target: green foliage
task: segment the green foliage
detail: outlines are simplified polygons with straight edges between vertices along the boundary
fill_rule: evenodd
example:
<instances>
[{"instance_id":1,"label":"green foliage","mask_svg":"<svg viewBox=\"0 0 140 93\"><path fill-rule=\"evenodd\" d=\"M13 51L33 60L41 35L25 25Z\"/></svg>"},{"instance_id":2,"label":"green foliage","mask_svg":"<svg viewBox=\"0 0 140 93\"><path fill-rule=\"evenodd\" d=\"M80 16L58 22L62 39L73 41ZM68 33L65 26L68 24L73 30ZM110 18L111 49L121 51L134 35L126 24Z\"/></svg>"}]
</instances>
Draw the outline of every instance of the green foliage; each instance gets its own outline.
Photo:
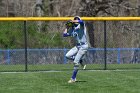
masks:
<instances>
[{"instance_id":1,"label":"green foliage","mask_svg":"<svg viewBox=\"0 0 140 93\"><path fill-rule=\"evenodd\" d=\"M0 47L3 48L22 48L23 46L23 42L22 44L23 40L23 34L21 26L21 23L19 22L0 22Z\"/></svg>"},{"instance_id":2,"label":"green foliage","mask_svg":"<svg viewBox=\"0 0 140 93\"><path fill-rule=\"evenodd\" d=\"M69 46L68 42L65 42L64 37L63 39L62 33L61 33L57 31L56 32L46 31L39 32L37 31L37 27L33 26L36 24L31 23L33 24L28 24L28 47L31 48L60 48L67 47Z\"/></svg>"},{"instance_id":3,"label":"green foliage","mask_svg":"<svg viewBox=\"0 0 140 93\"><path fill-rule=\"evenodd\" d=\"M37 31L37 26L33 23L28 23L27 21L27 36L28 48L60 48L67 47L70 45L66 42L65 42L63 38L61 33L59 32L44 31L40 32ZM8 22L7 21L5 22L0 22L0 47L6 49L4 48L8 49L7 48L11 49L16 48L24 48L24 35L23 26L23 22L16 22L12 21Z\"/></svg>"}]
</instances>

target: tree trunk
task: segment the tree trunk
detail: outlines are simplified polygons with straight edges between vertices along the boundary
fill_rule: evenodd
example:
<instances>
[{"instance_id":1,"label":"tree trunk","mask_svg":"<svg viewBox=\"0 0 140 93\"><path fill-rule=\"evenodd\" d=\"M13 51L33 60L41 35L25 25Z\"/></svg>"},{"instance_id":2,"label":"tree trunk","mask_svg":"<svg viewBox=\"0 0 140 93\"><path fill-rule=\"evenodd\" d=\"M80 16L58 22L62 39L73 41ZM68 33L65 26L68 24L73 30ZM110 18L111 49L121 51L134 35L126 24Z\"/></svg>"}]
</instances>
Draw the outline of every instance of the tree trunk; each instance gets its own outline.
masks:
<instances>
[{"instance_id":1,"label":"tree trunk","mask_svg":"<svg viewBox=\"0 0 140 93\"><path fill-rule=\"evenodd\" d=\"M89 39L88 37L89 41L90 48L91 47L95 47L94 40L94 31L93 22L86 22L87 31Z\"/></svg>"},{"instance_id":2,"label":"tree trunk","mask_svg":"<svg viewBox=\"0 0 140 93\"><path fill-rule=\"evenodd\" d=\"M36 13L38 17L39 17L43 16L44 12L43 11L43 0L36 0ZM41 32L42 31L42 27L43 23L42 21L37 21L37 24L38 32Z\"/></svg>"}]
</instances>

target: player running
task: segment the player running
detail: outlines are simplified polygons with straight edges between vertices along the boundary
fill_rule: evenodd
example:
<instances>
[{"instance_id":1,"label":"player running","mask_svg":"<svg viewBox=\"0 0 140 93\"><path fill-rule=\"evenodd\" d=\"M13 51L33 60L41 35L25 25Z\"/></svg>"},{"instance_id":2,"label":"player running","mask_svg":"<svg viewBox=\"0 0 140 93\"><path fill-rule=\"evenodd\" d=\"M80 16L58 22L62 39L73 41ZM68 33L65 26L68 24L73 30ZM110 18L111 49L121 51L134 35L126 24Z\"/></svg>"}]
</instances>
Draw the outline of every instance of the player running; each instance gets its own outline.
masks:
<instances>
[{"instance_id":1,"label":"player running","mask_svg":"<svg viewBox=\"0 0 140 93\"><path fill-rule=\"evenodd\" d=\"M65 31L63 32L63 36L65 37L69 36L74 37L75 41L76 41L76 45L71 49L69 49L71 50L67 52L66 57L68 59L73 60L74 64L74 68L73 73L71 78L68 82L68 83L72 83L76 82L76 77L79 67L79 65L80 63L84 70L86 66L86 65L83 64L83 57L87 51L88 47L88 43L86 29L85 24L81 19L79 16L75 16L77 17L74 17L74 19L67 22Z\"/></svg>"}]
</instances>

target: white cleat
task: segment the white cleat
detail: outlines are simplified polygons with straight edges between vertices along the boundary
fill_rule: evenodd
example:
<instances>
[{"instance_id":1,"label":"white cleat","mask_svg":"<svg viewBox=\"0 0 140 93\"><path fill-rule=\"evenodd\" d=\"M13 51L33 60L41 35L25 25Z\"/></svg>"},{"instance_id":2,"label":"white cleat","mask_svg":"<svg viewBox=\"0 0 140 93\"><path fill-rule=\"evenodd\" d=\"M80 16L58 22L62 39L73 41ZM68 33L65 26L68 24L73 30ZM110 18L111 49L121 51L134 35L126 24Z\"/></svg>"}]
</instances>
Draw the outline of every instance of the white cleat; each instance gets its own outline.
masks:
<instances>
[{"instance_id":1,"label":"white cleat","mask_svg":"<svg viewBox=\"0 0 140 93\"><path fill-rule=\"evenodd\" d=\"M72 79L72 78L67 82L70 83L75 83L76 81L76 79Z\"/></svg>"},{"instance_id":2,"label":"white cleat","mask_svg":"<svg viewBox=\"0 0 140 93\"><path fill-rule=\"evenodd\" d=\"M86 69L86 65L84 65L83 68L84 71Z\"/></svg>"}]
</instances>

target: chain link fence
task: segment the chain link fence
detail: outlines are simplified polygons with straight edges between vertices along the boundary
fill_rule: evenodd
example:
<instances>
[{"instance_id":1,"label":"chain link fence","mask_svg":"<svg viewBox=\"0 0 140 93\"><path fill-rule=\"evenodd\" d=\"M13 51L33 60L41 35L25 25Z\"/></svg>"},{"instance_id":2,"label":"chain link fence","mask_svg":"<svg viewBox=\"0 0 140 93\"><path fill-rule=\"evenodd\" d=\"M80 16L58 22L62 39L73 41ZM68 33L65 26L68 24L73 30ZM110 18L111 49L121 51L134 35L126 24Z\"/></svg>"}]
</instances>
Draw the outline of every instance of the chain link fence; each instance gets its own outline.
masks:
<instances>
[{"instance_id":1,"label":"chain link fence","mask_svg":"<svg viewBox=\"0 0 140 93\"><path fill-rule=\"evenodd\" d=\"M74 41L70 38L63 38L62 35L63 31L65 27L64 25L65 21L0 21L0 34L1 32L0 41L0 71L33 71L60 70L68 70L73 69L73 62L70 61L65 58L65 54L66 54L68 50L74 46ZM94 43L94 47L89 48L88 52L87 53L84 58L84 61L87 65L87 69L89 70L93 70L100 69L98 70L107 69L140 69L140 41L139 21L95 21L91 24L95 28L92 30L93 36L90 36L90 42ZM88 31L89 35L91 31ZM94 42L91 41L93 40Z\"/></svg>"}]
</instances>

